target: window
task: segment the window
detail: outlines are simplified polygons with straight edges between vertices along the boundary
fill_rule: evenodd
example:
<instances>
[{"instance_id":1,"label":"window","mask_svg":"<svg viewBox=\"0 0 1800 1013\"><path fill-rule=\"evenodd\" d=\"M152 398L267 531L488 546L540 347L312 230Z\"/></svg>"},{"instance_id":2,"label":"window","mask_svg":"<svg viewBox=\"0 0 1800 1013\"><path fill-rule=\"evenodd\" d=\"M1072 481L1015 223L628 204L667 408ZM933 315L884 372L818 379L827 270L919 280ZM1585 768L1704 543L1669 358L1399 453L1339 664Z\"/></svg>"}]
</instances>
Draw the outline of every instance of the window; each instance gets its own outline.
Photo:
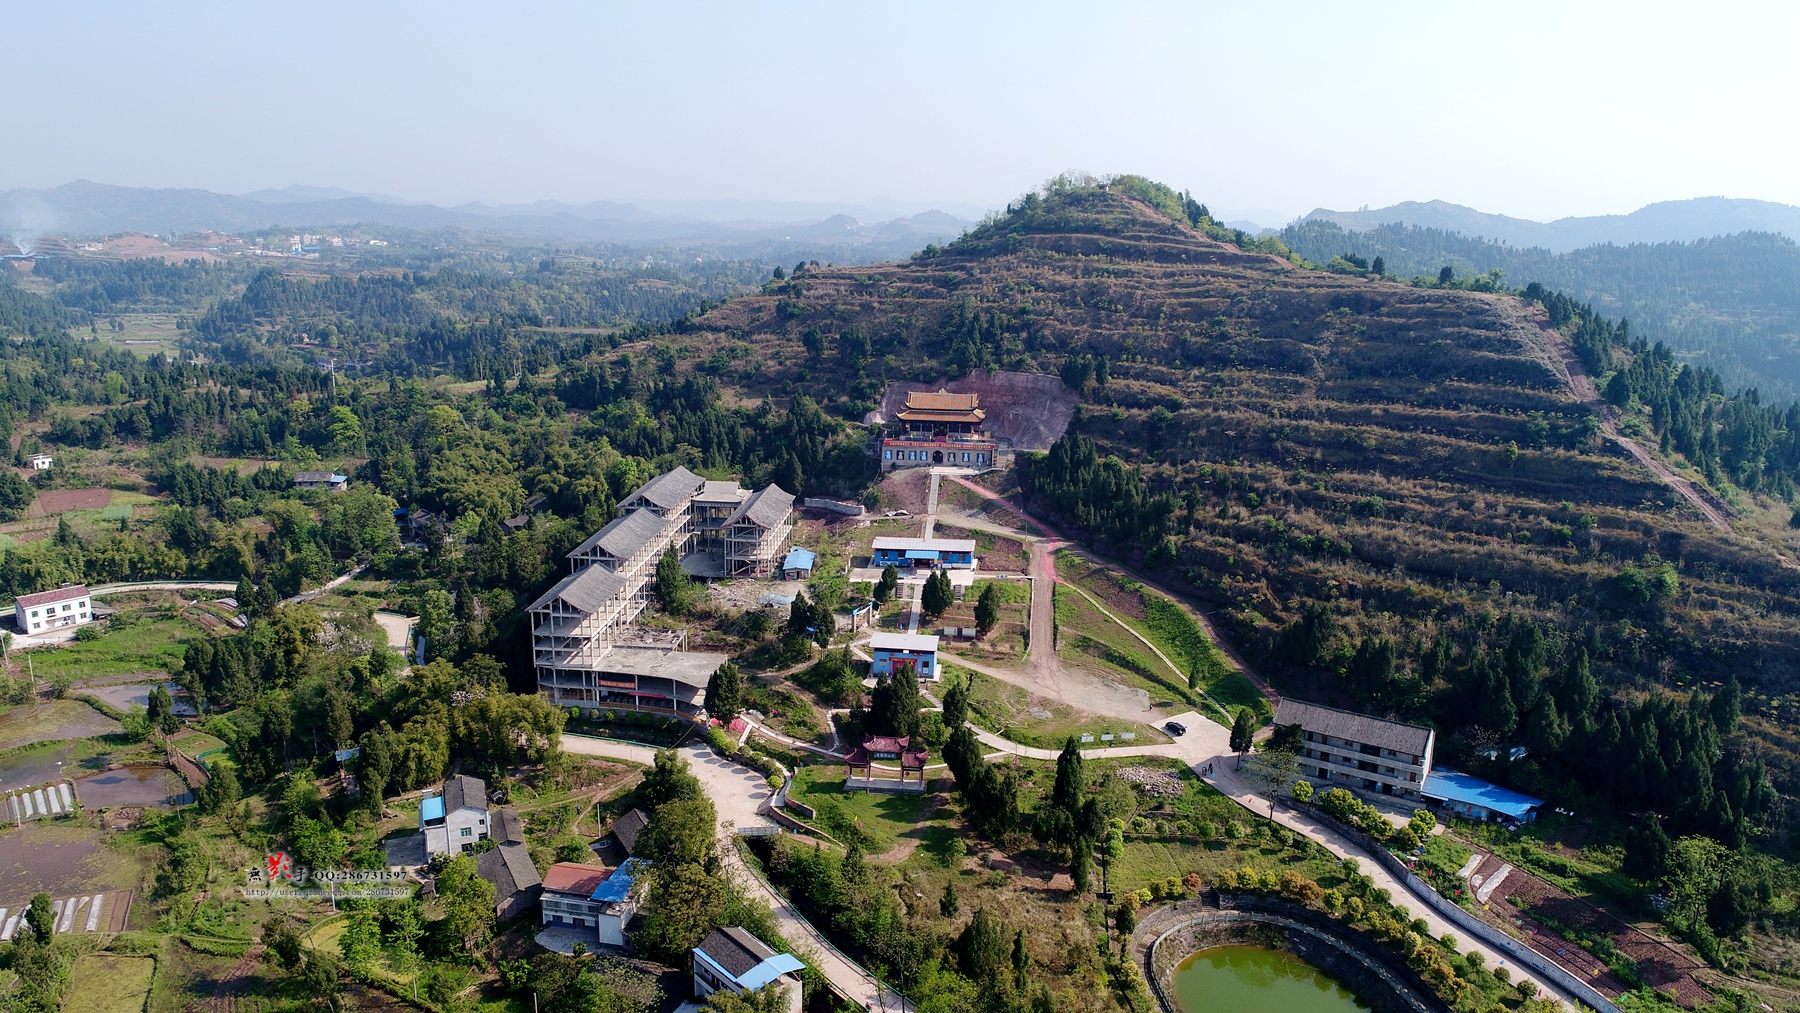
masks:
<instances>
[{"instance_id":1,"label":"window","mask_svg":"<svg viewBox=\"0 0 1800 1013\"><path fill-rule=\"evenodd\" d=\"M460 829L460 836L465 838L473 836L473 832L471 828L465 827Z\"/></svg>"},{"instance_id":2,"label":"window","mask_svg":"<svg viewBox=\"0 0 1800 1013\"><path fill-rule=\"evenodd\" d=\"M33 610L28 614L32 617L38 617L40 613L38 610Z\"/></svg>"},{"instance_id":3,"label":"window","mask_svg":"<svg viewBox=\"0 0 1800 1013\"><path fill-rule=\"evenodd\" d=\"M884 451L884 455L885 459L891 460L893 457L893 452L890 448L889 450Z\"/></svg>"},{"instance_id":4,"label":"window","mask_svg":"<svg viewBox=\"0 0 1800 1013\"><path fill-rule=\"evenodd\" d=\"M66 612L70 611L72 608L72 604L63 604L61 607L61 611Z\"/></svg>"}]
</instances>

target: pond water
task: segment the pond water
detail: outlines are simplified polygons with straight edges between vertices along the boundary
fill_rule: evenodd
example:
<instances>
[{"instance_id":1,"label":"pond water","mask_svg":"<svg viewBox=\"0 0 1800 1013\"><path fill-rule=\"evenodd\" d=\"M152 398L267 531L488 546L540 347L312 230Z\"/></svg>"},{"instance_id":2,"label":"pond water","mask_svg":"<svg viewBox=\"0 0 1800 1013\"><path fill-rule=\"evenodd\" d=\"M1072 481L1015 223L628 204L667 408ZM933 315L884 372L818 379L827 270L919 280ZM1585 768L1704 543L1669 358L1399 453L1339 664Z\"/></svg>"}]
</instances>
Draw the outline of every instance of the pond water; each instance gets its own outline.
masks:
<instances>
[{"instance_id":1,"label":"pond water","mask_svg":"<svg viewBox=\"0 0 1800 1013\"><path fill-rule=\"evenodd\" d=\"M1370 1009L1325 973L1288 953L1259 946L1229 945L1210 948L1193 954L1179 965L1174 976L1176 999L1184 1013L1356 1013Z\"/></svg>"},{"instance_id":2,"label":"pond water","mask_svg":"<svg viewBox=\"0 0 1800 1013\"><path fill-rule=\"evenodd\" d=\"M170 807L191 802L192 798L181 778L167 767L135 767L106 772L74 781L76 794L85 808L107 808L125 805L153 807Z\"/></svg>"}]
</instances>

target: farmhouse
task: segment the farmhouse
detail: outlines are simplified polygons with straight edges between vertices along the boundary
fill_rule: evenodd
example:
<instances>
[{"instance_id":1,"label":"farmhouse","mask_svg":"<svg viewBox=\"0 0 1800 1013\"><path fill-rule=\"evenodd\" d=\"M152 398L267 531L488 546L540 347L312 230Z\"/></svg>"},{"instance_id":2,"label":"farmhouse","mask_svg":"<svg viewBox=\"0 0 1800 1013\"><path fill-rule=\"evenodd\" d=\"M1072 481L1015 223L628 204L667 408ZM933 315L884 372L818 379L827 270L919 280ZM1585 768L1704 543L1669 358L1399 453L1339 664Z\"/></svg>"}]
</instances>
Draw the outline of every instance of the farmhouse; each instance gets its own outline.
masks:
<instances>
[{"instance_id":1,"label":"farmhouse","mask_svg":"<svg viewBox=\"0 0 1800 1013\"><path fill-rule=\"evenodd\" d=\"M1344 787L1408 798L1418 798L1431 770L1436 733L1431 729L1290 699L1282 699L1275 716L1276 725L1300 725L1304 744L1300 760L1300 775L1328 787Z\"/></svg>"},{"instance_id":2,"label":"farmhouse","mask_svg":"<svg viewBox=\"0 0 1800 1013\"><path fill-rule=\"evenodd\" d=\"M477 855L477 873L495 887L495 914L500 921L517 917L538 906L542 881L528 853L524 840L521 821L517 813L507 809L495 809L492 814L492 839L497 843L496 847Z\"/></svg>"},{"instance_id":3,"label":"farmhouse","mask_svg":"<svg viewBox=\"0 0 1800 1013\"><path fill-rule=\"evenodd\" d=\"M870 674L875 676L894 673L911 664L916 678L935 682L941 677L937 662L938 636L885 632L875 632L871 638L870 647L872 660Z\"/></svg>"},{"instance_id":4,"label":"farmhouse","mask_svg":"<svg viewBox=\"0 0 1800 1013\"><path fill-rule=\"evenodd\" d=\"M742 927L714 928L692 952L694 999L701 1000L717 991L747 993L771 984L786 990L787 1013L798 1013L801 1007L801 986L794 974L804 967L803 962L790 954L777 953Z\"/></svg>"},{"instance_id":5,"label":"farmhouse","mask_svg":"<svg viewBox=\"0 0 1800 1013\"><path fill-rule=\"evenodd\" d=\"M427 855L472 853L475 844L490 837L489 813L486 801L486 785L482 779L466 775L458 775L445 781L439 794L426 796L420 800L419 829L424 836Z\"/></svg>"},{"instance_id":6,"label":"farmhouse","mask_svg":"<svg viewBox=\"0 0 1800 1013\"><path fill-rule=\"evenodd\" d=\"M47 454L34 454L29 459L30 466L35 471L41 471L50 470L54 464L54 456Z\"/></svg>"},{"instance_id":7,"label":"farmhouse","mask_svg":"<svg viewBox=\"0 0 1800 1013\"><path fill-rule=\"evenodd\" d=\"M294 487L302 489L327 489L333 491L341 491L347 488L348 476L330 471L302 471L295 474Z\"/></svg>"},{"instance_id":8,"label":"farmhouse","mask_svg":"<svg viewBox=\"0 0 1800 1013\"><path fill-rule=\"evenodd\" d=\"M637 907L632 888L644 861L630 858L618 869L574 863L555 863L543 881L541 900L541 925L594 929L597 943L620 948L625 945L624 929Z\"/></svg>"},{"instance_id":9,"label":"farmhouse","mask_svg":"<svg viewBox=\"0 0 1800 1013\"><path fill-rule=\"evenodd\" d=\"M948 539L883 536L873 539L871 565L878 568L892 565L899 569L915 569L952 568L973 569L976 565L974 554L976 543L971 539Z\"/></svg>"},{"instance_id":10,"label":"farmhouse","mask_svg":"<svg viewBox=\"0 0 1800 1013\"><path fill-rule=\"evenodd\" d=\"M81 625L91 621L93 617L90 592L86 585L65 585L55 590L20 596L15 600L15 623L22 634L36 634L62 628Z\"/></svg>"}]
</instances>

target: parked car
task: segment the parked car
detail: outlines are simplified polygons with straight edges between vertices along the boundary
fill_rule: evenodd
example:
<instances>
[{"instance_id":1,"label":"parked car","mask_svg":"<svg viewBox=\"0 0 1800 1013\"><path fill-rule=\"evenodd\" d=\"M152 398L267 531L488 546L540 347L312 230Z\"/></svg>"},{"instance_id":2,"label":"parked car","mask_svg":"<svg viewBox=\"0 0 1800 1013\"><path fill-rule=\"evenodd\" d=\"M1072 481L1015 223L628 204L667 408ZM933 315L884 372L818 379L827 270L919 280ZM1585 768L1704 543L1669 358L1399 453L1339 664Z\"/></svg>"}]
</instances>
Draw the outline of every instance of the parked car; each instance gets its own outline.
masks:
<instances>
[{"instance_id":1,"label":"parked car","mask_svg":"<svg viewBox=\"0 0 1800 1013\"><path fill-rule=\"evenodd\" d=\"M1177 721L1171 720L1165 724L1164 728L1170 734L1174 736L1179 736L1184 735L1187 729L1185 725Z\"/></svg>"}]
</instances>

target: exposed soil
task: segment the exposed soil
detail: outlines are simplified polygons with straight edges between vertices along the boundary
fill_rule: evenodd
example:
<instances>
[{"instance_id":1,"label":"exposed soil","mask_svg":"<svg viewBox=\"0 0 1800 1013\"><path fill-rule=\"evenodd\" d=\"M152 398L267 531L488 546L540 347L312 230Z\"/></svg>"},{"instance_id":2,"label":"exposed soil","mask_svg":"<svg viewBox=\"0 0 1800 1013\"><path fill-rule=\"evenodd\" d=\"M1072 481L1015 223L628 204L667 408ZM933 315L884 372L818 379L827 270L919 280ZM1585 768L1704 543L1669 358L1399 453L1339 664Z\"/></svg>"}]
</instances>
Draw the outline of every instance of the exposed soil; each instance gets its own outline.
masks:
<instances>
[{"instance_id":1,"label":"exposed soil","mask_svg":"<svg viewBox=\"0 0 1800 1013\"><path fill-rule=\"evenodd\" d=\"M1608 938L1619 952L1635 960L1641 977L1648 986L1674 996L1680 1004L1691 1008L1712 1002L1715 996L1692 976L1706 966L1666 943L1539 878L1515 866L1488 901L1488 917L1514 927L1532 947L1611 997L1630 989L1600 959L1547 926L1535 913L1568 927ZM1490 876L1505 863L1493 856L1486 856L1473 876Z\"/></svg>"},{"instance_id":2,"label":"exposed soil","mask_svg":"<svg viewBox=\"0 0 1800 1013\"><path fill-rule=\"evenodd\" d=\"M1022 541L995 534L967 529L940 522L935 527L935 536L943 538L974 539L978 541L977 555L982 572L1001 572L1024 573L1028 566L1028 552ZM979 544L985 540L990 544L985 545Z\"/></svg>"},{"instance_id":3,"label":"exposed soil","mask_svg":"<svg viewBox=\"0 0 1800 1013\"><path fill-rule=\"evenodd\" d=\"M112 491L107 488L91 489L55 490L40 492L26 512L27 517L55 516L68 511L104 509L110 502Z\"/></svg>"}]
</instances>

